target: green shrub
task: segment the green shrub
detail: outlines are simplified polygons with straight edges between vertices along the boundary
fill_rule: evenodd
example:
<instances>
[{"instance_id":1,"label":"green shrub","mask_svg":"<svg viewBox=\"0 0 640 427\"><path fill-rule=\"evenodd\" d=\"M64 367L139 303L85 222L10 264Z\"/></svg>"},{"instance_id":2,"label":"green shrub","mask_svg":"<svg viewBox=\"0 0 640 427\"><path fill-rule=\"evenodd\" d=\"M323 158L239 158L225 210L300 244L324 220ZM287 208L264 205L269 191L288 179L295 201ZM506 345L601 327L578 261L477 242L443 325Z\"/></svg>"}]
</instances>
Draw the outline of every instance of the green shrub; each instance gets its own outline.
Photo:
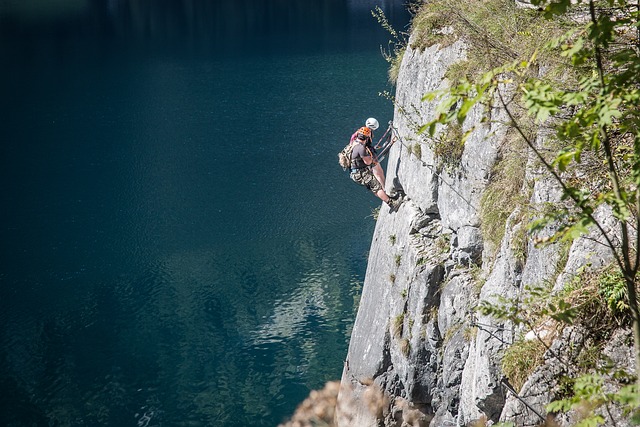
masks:
<instances>
[{"instance_id":1,"label":"green shrub","mask_svg":"<svg viewBox=\"0 0 640 427\"><path fill-rule=\"evenodd\" d=\"M438 1L434 1L417 8L414 12L414 16L411 25L411 29L413 40L411 48L415 50L422 50L434 44L438 43L443 46L448 45L457 39L450 32L444 31L445 28L451 26L454 22L453 14L447 13L446 2Z\"/></svg>"},{"instance_id":2,"label":"green shrub","mask_svg":"<svg viewBox=\"0 0 640 427\"><path fill-rule=\"evenodd\" d=\"M610 268L602 272L598 282L598 290L600 295L604 300L614 316L629 311L629 306L627 302L627 288L622 274L618 268Z\"/></svg>"},{"instance_id":3,"label":"green shrub","mask_svg":"<svg viewBox=\"0 0 640 427\"><path fill-rule=\"evenodd\" d=\"M612 264L600 270L588 270L584 268L579 269L573 280L566 285L563 294L572 305L576 306L577 319L580 323L589 325L591 336L597 343L608 339L612 330L621 325L628 325L631 321L631 314L628 306L628 302L624 280L616 265Z\"/></svg>"},{"instance_id":4,"label":"green shrub","mask_svg":"<svg viewBox=\"0 0 640 427\"><path fill-rule=\"evenodd\" d=\"M519 57L526 58L531 56L537 47L559 35L562 31L562 20L546 21L540 14L533 11L518 9L513 1L505 0L488 0L481 2L472 2L456 0L432 0L418 4L411 24L412 40L411 49L422 50L437 43L442 46L446 46L459 39L462 33L468 45L467 59L448 71L447 78L457 81L463 78L473 79L487 70ZM557 64L558 73L565 68ZM553 73L555 69L549 69L548 73Z\"/></svg>"}]
</instances>

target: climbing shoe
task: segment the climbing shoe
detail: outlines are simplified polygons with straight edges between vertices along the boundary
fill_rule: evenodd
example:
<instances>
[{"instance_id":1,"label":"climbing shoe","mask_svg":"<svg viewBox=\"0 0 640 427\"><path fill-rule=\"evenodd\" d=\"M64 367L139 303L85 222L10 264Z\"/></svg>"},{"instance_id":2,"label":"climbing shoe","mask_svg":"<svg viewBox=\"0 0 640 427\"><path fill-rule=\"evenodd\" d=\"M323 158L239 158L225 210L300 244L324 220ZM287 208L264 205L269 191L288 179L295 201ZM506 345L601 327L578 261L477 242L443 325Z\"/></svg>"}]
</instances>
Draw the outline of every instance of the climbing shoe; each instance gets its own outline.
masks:
<instances>
[{"instance_id":1,"label":"climbing shoe","mask_svg":"<svg viewBox=\"0 0 640 427\"><path fill-rule=\"evenodd\" d=\"M397 188L399 189L393 188L389 194L388 192L388 196L392 199L397 200L402 198L406 195L405 194L402 188Z\"/></svg>"},{"instance_id":2,"label":"climbing shoe","mask_svg":"<svg viewBox=\"0 0 640 427\"><path fill-rule=\"evenodd\" d=\"M389 210L390 213L396 212L400 206L402 202L402 200L400 199L394 199L390 198L386 203L387 203L390 209Z\"/></svg>"}]
</instances>

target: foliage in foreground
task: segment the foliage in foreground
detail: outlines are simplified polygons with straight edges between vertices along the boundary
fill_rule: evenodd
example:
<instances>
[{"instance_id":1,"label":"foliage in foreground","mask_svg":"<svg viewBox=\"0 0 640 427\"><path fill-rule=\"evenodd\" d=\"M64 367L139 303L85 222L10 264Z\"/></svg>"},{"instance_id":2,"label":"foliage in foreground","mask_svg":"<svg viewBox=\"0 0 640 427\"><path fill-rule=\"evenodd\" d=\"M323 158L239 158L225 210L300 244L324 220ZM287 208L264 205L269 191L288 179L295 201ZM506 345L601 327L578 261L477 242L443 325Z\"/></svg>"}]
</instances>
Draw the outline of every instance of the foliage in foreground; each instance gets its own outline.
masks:
<instances>
[{"instance_id":1,"label":"foliage in foreground","mask_svg":"<svg viewBox=\"0 0 640 427\"><path fill-rule=\"evenodd\" d=\"M504 108L511 122L505 124L515 129L539 163L554 179L562 190L562 203L536 214L529 230L533 233L552 230L552 234L539 238L539 243L573 240L590 232L611 251L615 268L604 281L610 283L602 295L611 310L628 310L632 325L636 366L636 384L622 387L610 394L603 386L604 377L601 372L590 372L575 378L570 396L550 404L548 412L588 409L578 425L600 425L604 421L595 408L613 402L628 408L640 407L640 314L636 281L640 264L640 88L637 77L640 73L640 7L624 0L603 2L561 0L556 2L533 0L546 18L557 20L561 17L571 23L570 30L523 56L511 50L500 66L481 74L465 75L447 90L425 94L424 101L439 101L435 118L420 129L433 137L441 127L464 123L471 109L485 106L487 121L491 107L498 105ZM539 316L547 316L565 325L574 322L576 307L560 298L537 306ZM521 312L504 302L482 307L486 313L521 324L531 322L521 316ZM566 61L570 78L556 79L550 57ZM551 136L540 142L529 126L531 120L538 128L546 128ZM611 226L601 222L605 212L612 212L615 224ZM530 295L539 291L531 288Z\"/></svg>"}]
</instances>

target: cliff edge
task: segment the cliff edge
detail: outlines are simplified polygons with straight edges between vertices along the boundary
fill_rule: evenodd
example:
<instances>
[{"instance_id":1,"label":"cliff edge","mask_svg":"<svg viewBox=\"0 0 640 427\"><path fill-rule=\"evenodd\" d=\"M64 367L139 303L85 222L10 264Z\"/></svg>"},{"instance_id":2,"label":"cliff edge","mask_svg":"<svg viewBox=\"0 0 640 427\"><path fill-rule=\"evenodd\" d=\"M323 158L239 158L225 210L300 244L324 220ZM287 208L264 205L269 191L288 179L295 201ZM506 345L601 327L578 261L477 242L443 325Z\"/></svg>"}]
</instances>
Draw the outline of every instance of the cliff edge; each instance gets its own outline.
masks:
<instances>
[{"instance_id":1,"label":"cliff edge","mask_svg":"<svg viewBox=\"0 0 640 427\"><path fill-rule=\"evenodd\" d=\"M448 159L417 129L433 115L435 104L420 100L425 93L448 86L446 71L468 55L464 40L419 50L412 49L410 40L401 64L396 90L394 122L400 136L390 152L387 170L387 187L402 186L408 197L397 213L389 213L386 206L381 207L372 242L363 291L342 377L337 420L339 426L448 426L485 425L507 420L518 426L538 426L546 420L545 405L560 395L566 367L551 356L561 354L575 359L587 344L588 336L579 325L561 328L544 324L536 326L549 331L531 331L523 326L478 313L480 301L496 301L496 297L517 298L530 288L544 285L558 290L586 271L595 271L611 262L611 254L588 235L574 240L571 245L553 244L537 248L527 232L527 218L522 203L507 204L487 197L487 191L507 190L508 185L527 204L559 203L561 192L523 148L514 148L513 133L504 123L509 122L500 108L490 110L491 121L482 120L484 111L471 110L464 128L455 130L459 134L474 128L459 154ZM547 336L548 348L540 350L537 365L514 385L514 374L505 375L503 363L506 349L525 341L531 332ZM614 359L624 361L629 371L634 371L629 329L619 328L611 332L600 350ZM497 236L487 235L486 212L506 211ZM617 425L628 425L620 414L605 415ZM607 211L598 212L606 224ZM514 171L505 179L507 165Z\"/></svg>"}]
</instances>

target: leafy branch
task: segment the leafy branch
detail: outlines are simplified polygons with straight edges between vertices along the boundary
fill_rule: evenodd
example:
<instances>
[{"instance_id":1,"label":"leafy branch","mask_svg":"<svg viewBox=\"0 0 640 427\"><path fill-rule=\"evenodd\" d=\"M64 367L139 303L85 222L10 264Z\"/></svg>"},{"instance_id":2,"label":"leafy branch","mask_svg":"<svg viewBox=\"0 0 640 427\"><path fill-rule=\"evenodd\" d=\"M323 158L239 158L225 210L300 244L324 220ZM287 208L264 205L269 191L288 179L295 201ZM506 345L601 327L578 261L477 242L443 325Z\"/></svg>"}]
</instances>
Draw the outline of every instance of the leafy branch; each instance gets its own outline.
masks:
<instances>
[{"instance_id":1,"label":"leafy branch","mask_svg":"<svg viewBox=\"0 0 640 427\"><path fill-rule=\"evenodd\" d=\"M577 13L582 19L575 22L572 29L539 49L526 59L518 59L486 72L474 81L463 79L447 89L425 94L422 101L438 102L434 118L419 129L433 137L441 127L464 123L472 109L485 109L485 120L489 120L491 108L498 104L506 113L513 127L546 171L555 179L562 191L562 205L531 223L531 232L552 228L552 234L538 242L570 241L595 229L610 250L625 285L625 306L629 308L633 322L634 349L636 364L636 388L630 391L636 398L640 384L640 312L636 281L640 265L640 93L637 77L640 73L639 7L624 0L610 0L604 3L563 0L533 0L548 18ZM538 57L544 52L554 52L569 61L571 71L577 78L575 84L553 80L539 71L545 69L545 62ZM524 131L523 118L516 113L515 106L523 109L535 124L553 129L555 134L546 141L559 147L551 158L538 139ZM514 322L532 323L521 316L516 305L503 300L501 305L484 304L480 307L485 313ZM587 178L575 179L585 158L594 158L606 172L605 182L591 187ZM538 314L549 316L561 322L571 323L571 306L557 304L538 307ZM597 380L585 378L576 391L577 398L582 399L579 389L592 396L598 395ZM611 209L616 227L605 226L596 213L603 209ZM613 397L597 397L598 403L622 398L617 395ZM552 407L565 410L574 403L565 403ZM637 29L635 37L628 34Z\"/></svg>"}]
</instances>

